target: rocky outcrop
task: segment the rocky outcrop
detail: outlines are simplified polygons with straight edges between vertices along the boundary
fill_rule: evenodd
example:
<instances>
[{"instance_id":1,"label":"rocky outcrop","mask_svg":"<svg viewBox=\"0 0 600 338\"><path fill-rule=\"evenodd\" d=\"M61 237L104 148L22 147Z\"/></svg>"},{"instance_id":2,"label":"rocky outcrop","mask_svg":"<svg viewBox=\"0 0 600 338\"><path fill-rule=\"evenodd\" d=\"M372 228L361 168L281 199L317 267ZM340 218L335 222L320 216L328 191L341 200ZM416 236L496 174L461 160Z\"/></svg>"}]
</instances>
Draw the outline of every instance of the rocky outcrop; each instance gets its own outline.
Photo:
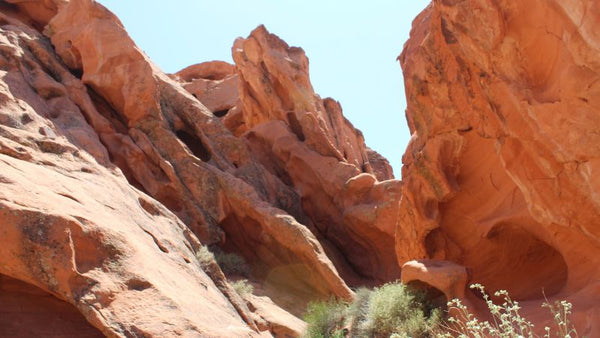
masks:
<instances>
[{"instance_id":1,"label":"rocky outcrop","mask_svg":"<svg viewBox=\"0 0 600 338\"><path fill-rule=\"evenodd\" d=\"M113 15L97 4L90 1L69 2L48 25L52 42L58 53L71 69L82 69L82 81L100 95L122 122L126 139L130 137L139 156L132 161L131 155L123 160L123 170L130 173L130 179L171 209L198 235L203 243L233 243L251 262L257 262L257 269L270 269L277 266L293 264L311 266L311 272L297 277L298 282L324 295L332 293L345 299L352 294L340 278L309 230L290 215L302 215L296 207L297 195L252 158L244 143L232 135L215 116L198 101L156 68L136 47ZM117 156L122 153L121 147L107 150Z\"/></svg>"},{"instance_id":2,"label":"rocky outcrop","mask_svg":"<svg viewBox=\"0 0 600 338\"><path fill-rule=\"evenodd\" d=\"M174 79L182 83L183 87L195 97L217 117L223 117L236 105L238 98L238 77L235 72L235 66L222 61L212 61L190 66L171 76Z\"/></svg>"},{"instance_id":3,"label":"rocky outcrop","mask_svg":"<svg viewBox=\"0 0 600 338\"><path fill-rule=\"evenodd\" d=\"M353 295L326 254L320 242L305 224L310 224L297 191L258 162L244 139L237 138L199 99L206 100L224 87L209 87L195 98L148 60L128 36L116 16L92 0L15 2L0 6L0 57L2 105L0 109L0 158L1 164L0 214L3 245L0 250L0 274L33 285L55 298L73 305L91 325L107 336L174 336L178 335L251 336L261 331L243 300L230 288L219 269L201 267L194 257L201 243L217 245L245 256L252 266L252 278L264 285L265 296L284 288L297 313L311 299L333 295L346 300ZM227 81L237 77L226 64L217 64L212 68L193 67L175 76L186 83L206 77L211 81ZM281 320L265 314L259 316L269 324L261 328L274 332L297 332L302 326L292 317Z\"/></svg>"},{"instance_id":4,"label":"rocky outcrop","mask_svg":"<svg viewBox=\"0 0 600 338\"><path fill-rule=\"evenodd\" d=\"M403 158L403 196L400 215L403 220L396 232L396 251L400 262L427 257L452 261L466 267L470 274L469 282L479 282L490 290L505 289L522 304L527 313L543 321L539 305L545 299L542 290L550 300L565 299L573 303L575 311L574 321L582 334L593 336L600 332L599 319L594 308L598 302L597 279L600 201L597 196L599 187L596 173L600 168L597 130L600 107L600 37L598 33L599 7L596 1L499 1L477 0L450 1L440 0L432 3L414 22L411 37L399 58L404 72L408 106L407 117L413 137Z\"/></svg>"},{"instance_id":5,"label":"rocky outcrop","mask_svg":"<svg viewBox=\"0 0 600 338\"><path fill-rule=\"evenodd\" d=\"M322 242L345 280L353 284L390 280L399 277L399 270L394 253L393 244L400 194L400 181L393 180L393 172L387 160L366 146L361 132L355 129L343 116L340 104L329 98L323 100L313 91L308 72L308 60L301 48L291 47L261 26L252 32L248 38L237 40L232 49L237 73L232 72L234 66L221 62L207 62L189 67L171 76L212 111L232 133L245 141L251 151L251 155L275 177L292 189L300 199L295 217L310 228Z\"/></svg>"},{"instance_id":6,"label":"rocky outcrop","mask_svg":"<svg viewBox=\"0 0 600 338\"><path fill-rule=\"evenodd\" d=\"M232 49L235 65L218 61L196 64L170 76L162 73L129 38L118 18L93 0L8 0L0 4L0 335L62 335L67 331L92 336L295 336L305 328L299 317L309 300L334 296L348 301L354 295L348 286L371 285L397 279L403 266L402 281L424 288L442 298L461 297L476 310L482 302L465 285L481 282L488 290L507 289L540 328L550 320L539 306L544 299L566 299L574 304L574 322L582 336L600 333L597 311L598 219L600 208L596 170L600 170L596 115L600 108L600 37L597 32L600 9L593 1L436 0L418 17L400 60L405 74L408 120L413 136L403 159L403 181L394 180L388 161L366 146L362 134L343 117L341 105L331 98L321 99L312 89L306 55L260 26L246 38L236 40ZM244 256L250 265L249 277L256 294L238 296L215 261L199 263L195 257L202 244Z\"/></svg>"},{"instance_id":7,"label":"rocky outcrop","mask_svg":"<svg viewBox=\"0 0 600 338\"><path fill-rule=\"evenodd\" d=\"M200 268L193 255L200 244L186 226L161 204L129 185L125 178L111 162L109 154L90 124L109 123L96 112L83 84L57 59L49 42L36 31L1 13L1 67L0 163L1 167L0 212L2 245L0 249L0 274L30 284L22 290L40 288L40 292L18 291L28 293L28 303L43 304L46 315L24 311L19 315L24 322L55 323L56 331L49 326L45 334L58 334L70 323L88 331L72 313L75 308L94 326L106 336L191 334L197 332L219 335L229 325L228 334L248 334L252 332L225 296L216 288L214 283ZM67 314L57 323L49 314ZM166 318L173 326L158 325ZM196 316L203 312L209 312L212 316ZM2 297L8 297L4 287Z\"/></svg>"},{"instance_id":8,"label":"rocky outcrop","mask_svg":"<svg viewBox=\"0 0 600 338\"><path fill-rule=\"evenodd\" d=\"M401 182L387 179L394 178L385 161L377 161L377 167L371 166L370 159L376 157L373 151L367 151L362 134L343 117L340 103L328 98L323 100L314 93L308 74L308 60L301 48L291 47L261 26L252 32L248 38L236 40L232 50L238 72L241 122L234 131L245 139L254 154L269 172L280 178L297 192L302 202L302 208L308 218L308 224L318 236L331 243L331 249L339 252L349 264L350 270L339 260L334 260L346 280L356 279L352 274L357 273L359 278L366 278L381 281L397 278L399 271L392 248L400 195Z\"/></svg>"}]
</instances>

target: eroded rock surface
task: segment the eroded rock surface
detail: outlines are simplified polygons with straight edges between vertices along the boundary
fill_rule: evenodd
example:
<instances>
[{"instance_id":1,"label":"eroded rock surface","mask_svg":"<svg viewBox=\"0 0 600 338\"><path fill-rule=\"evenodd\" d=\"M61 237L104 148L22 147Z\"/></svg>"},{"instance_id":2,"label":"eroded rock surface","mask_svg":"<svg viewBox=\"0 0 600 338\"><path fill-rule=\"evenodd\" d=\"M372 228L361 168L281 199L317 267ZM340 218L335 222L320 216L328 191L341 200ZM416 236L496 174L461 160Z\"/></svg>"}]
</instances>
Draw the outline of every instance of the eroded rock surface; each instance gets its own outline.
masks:
<instances>
[{"instance_id":1,"label":"eroded rock surface","mask_svg":"<svg viewBox=\"0 0 600 338\"><path fill-rule=\"evenodd\" d=\"M396 233L396 250L400 262L427 257L452 261L468 268L471 282L481 283L491 291L505 289L524 306L527 314L543 318L539 306L545 295L551 300L566 299L574 304L574 320L581 334L596 335L600 333L598 313L594 309L599 300L597 277L600 204L597 194L599 186L596 171L600 170L598 133L600 104L600 38L598 27L600 8L597 1L507 1L465 0L461 1L434 1L414 22L411 38L399 58L404 71L408 106L407 117L413 136L403 159L403 196L400 215L403 220Z\"/></svg>"},{"instance_id":2,"label":"eroded rock surface","mask_svg":"<svg viewBox=\"0 0 600 338\"><path fill-rule=\"evenodd\" d=\"M308 72L308 60L301 48L291 47L261 26L255 30L245 39L237 39L232 50L239 78L240 111L241 121L235 132L243 137L249 145L255 156L272 174L280 178L297 192L302 201L302 208L308 217L308 222L314 232L331 244L331 249L339 252L349 264L351 273L342 262L334 260L341 272L348 280L352 280L351 274L356 273L361 277L380 281L394 279L400 275L392 247L397 218L401 182L390 179L394 176L385 160L377 160L377 166L371 166L370 159L379 157L366 147L362 133L354 128L350 122L343 117L340 104L329 98L323 100L313 91Z\"/></svg>"},{"instance_id":3,"label":"eroded rock surface","mask_svg":"<svg viewBox=\"0 0 600 338\"><path fill-rule=\"evenodd\" d=\"M245 256L252 266L253 278L264 285L267 296L284 286L298 313L309 300L333 295L347 300L353 296L310 227L300 194L282 178L266 169L245 141L230 131L218 116L219 109L227 111L237 102L238 76L231 65L213 62L211 67L193 66L173 77L183 82L205 81L206 86L195 97L161 71L135 46L115 16L92 0L16 2L0 6L0 57L2 106L0 110L0 158L2 168L0 198L1 238L10 242L0 248L0 274L31 284L74 306L90 324L107 336L253 336L261 331L245 303L230 287L218 267L204 268L194 258L200 244L215 244ZM273 332L298 332L301 323L262 315L270 324L263 328ZM233 92L223 96L225 104L210 99L224 88L233 88ZM213 86L214 81L226 81L226 86ZM265 302L271 310L278 306ZM213 106L210 111L201 101Z\"/></svg>"},{"instance_id":4,"label":"eroded rock surface","mask_svg":"<svg viewBox=\"0 0 600 338\"><path fill-rule=\"evenodd\" d=\"M24 320L47 322L50 331L30 331L36 334L62 334L65 329L109 336L295 336L305 327L298 318L309 300L334 296L348 300L354 295L347 285L371 285L396 279L404 263L403 279L441 290L448 297L463 297L477 309L481 301L464 286L478 281L490 290L507 289L541 328L550 319L540 307L544 293L550 300L566 299L574 304L574 321L582 335L598 335L598 228L595 222L600 215L597 116L600 106L600 36L597 29L600 10L594 1L546 1L436 0L415 20L412 36L400 58L405 73L408 120L413 136L403 159L403 182L394 179L389 162L366 146L362 134L343 117L341 105L331 98L321 99L311 87L307 55L299 48L291 47L261 26L232 46L234 65L217 61L197 64L169 76L157 68L131 40L116 17L93 0L11 0L0 3L0 289L0 298L14 302L16 293L27 294L27 301L64 315L69 324L59 329L50 313L34 313ZM243 298L235 293L215 261L200 265L194 257L202 243L244 256L251 266L250 279L258 292ZM14 327L0 326L0 334L19 334ZM16 311L0 306L0 311L18 318Z\"/></svg>"}]
</instances>

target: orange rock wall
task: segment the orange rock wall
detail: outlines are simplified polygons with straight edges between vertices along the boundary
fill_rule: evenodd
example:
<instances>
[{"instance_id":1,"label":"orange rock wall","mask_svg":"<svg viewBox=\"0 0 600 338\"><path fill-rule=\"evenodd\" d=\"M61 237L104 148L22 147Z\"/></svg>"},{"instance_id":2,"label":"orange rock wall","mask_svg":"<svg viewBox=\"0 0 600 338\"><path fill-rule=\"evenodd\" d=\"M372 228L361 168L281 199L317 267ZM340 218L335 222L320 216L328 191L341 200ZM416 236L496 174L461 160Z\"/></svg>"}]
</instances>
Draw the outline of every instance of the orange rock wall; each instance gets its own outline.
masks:
<instances>
[{"instance_id":1,"label":"orange rock wall","mask_svg":"<svg viewBox=\"0 0 600 338\"><path fill-rule=\"evenodd\" d=\"M468 268L471 282L480 282L492 290L507 289L534 317L543 297L542 289L550 299L566 299L574 303L576 322L582 334L597 333L599 319L594 308L600 299L597 290L600 201L597 197L598 183L595 172L600 169L597 127L600 108L600 38L598 27L600 8L596 1L546 1L436 0L415 19L411 36L399 58L404 72L408 106L407 117L413 136L403 159L403 199L401 205L401 223L396 232L396 251L400 262L426 257L456 262Z\"/></svg>"},{"instance_id":2,"label":"orange rock wall","mask_svg":"<svg viewBox=\"0 0 600 338\"><path fill-rule=\"evenodd\" d=\"M399 181L377 182L391 176L385 161L378 157L378 172L371 168L362 136L342 115L340 105L331 99L321 101L308 86L300 88L314 99L310 112L299 108L292 126L273 115L266 115L252 124L244 104L248 98L240 93L248 83L240 80L245 65L233 66L218 62L190 67L170 77L160 71L133 43L116 17L92 0L14 2L0 6L2 93L0 148L2 167L0 198L3 238L11 243L0 247L0 273L35 286L76 307L90 323L107 336L145 335L158 336L202 334L212 336L248 336L298 330L303 326L291 318L281 319L265 314L254 314L231 288L216 265L200 266L194 256L200 245L216 245L244 256L250 262L253 281L276 303L299 315L309 300L333 295L348 300L353 295L340 273L356 282L381 280L399 272L393 252L393 235L398 207ZM273 63L273 73L292 84L290 74L276 73L285 57L267 49L287 48L284 42L260 28L252 36L270 37L263 58ZM265 151L252 141L251 133L282 149ZM309 181L316 176L327 190L326 204L319 205L322 188ZM330 226L318 218L333 210L336 221ZM388 202L383 195L387 189L397 194ZM268 97L275 112L279 96ZM260 132L272 123L278 127L266 133ZM346 220L355 229L347 232L342 221ZM228 122L231 115L237 116L242 124ZM287 167L280 165L285 156L292 158ZM374 204L382 207L377 214L369 210ZM283 289L290 291L282 298L278 292ZM329 129L319 129L325 119ZM307 138L298 140L298 130ZM354 245L361 242L362 254ZM299 74L308 78L307 68Z\"/></svg>"}]
</instances>

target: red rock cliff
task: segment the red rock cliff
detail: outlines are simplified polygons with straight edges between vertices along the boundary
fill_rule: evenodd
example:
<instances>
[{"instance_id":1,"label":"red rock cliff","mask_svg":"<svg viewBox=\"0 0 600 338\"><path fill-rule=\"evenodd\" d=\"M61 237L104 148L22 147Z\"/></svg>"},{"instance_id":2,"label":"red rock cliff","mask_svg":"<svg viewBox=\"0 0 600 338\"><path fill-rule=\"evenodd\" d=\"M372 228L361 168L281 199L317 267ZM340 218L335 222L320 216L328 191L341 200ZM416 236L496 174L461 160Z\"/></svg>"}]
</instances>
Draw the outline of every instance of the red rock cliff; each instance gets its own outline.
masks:
<instances>
[{"instance_id":1,"label":"red rock cliff","mask_svg":"<svg viewBox=\"0 0 600 338\"><path fill-rule=\"evenodd\" d=\"M398 277L400 269L393 250L401 186L384 159L365 146L363 136L343 117L340 105L332 99L323 100L314 93L308 77L308 60L301 49L290 47L260 26L246 39L237 40L233 48L235 66L218 61L192 66L168 77L137 48L115 16L93 0L12 1L0 3L0 102L0 211L2 242L0 249L0 298L8 300L0 306L3 317L0 334L61 334L66 331L113 336L214 336L299 335L303 323L289 313L302 314L308 300L333 296L349 300L353 294L347 284L373 284ZM242 255L250 263L251 279L261 295L242 298L234 292L216 263L201 264L194 258L203 243ZM27 304L40 307L38 312L13 311L14 300L26 293ZM24 322L50 323L48 328L23 327Z\"/></svg>"},{"instance_id":2,"label":"red rock cliff","mask_svg":"<svg viewBox=\"0 0 600 338\"><path fill-rule=\"evenodd\" d=\"M600 104L600 7L597 1L549 1L435 0L414 22L411 37L399 58L404 72L408 105L407 117L413 136L403 159L403 197L401 205L401 224L396 233L396 251L400 262L426 257L458 263L469 270L469 283L480 282L491 290L505 289L524 306L529 315L537 316L544 292L549 299L566 299L574 304L576 322L581 334L598 335L600 321L596 309L600 295L598 291L599 224L600 208L598 175L600 150L598 133ZM427 271L410 278L428 280Z\"/></svg>"},{"instance_id":3,"label":"red rock cliff","mask_svg":"<svg viewBox=\"0 0 600 338\"><path fill-rule=\"evenodd\" d=\"M539 308L544 296L572 301L579 334L599 334L597 275L599 203L597 113L600 109L600 63L599 6L593 1L435 0L417 19L400 60L405 74L408 120L413 136L403 159L403 182L395 180L386 160L366 146L363 136L343 116L340 104L331 98L320 99L311 86L308 60L302 49L287 44L261 26L232 46L235 65L217 61L201 63L167 76L140 51L113 14L93 0L0 1L0 314L0 335L62 335L72 331L88 336L298 336L304 324L297 318L309 300L333 296L350 300L352 286L377 284L399 278L401 264L403 281L422 281L445 292L448 297L462 297L477 309L481 301L467 289L467 283L481 282L490 290L507 289L537 323L547 323L548 315ZM214 261L201 263L194 257L203 244L246 257L256 295L238 296Z\"/></svg>"}]
</instances>

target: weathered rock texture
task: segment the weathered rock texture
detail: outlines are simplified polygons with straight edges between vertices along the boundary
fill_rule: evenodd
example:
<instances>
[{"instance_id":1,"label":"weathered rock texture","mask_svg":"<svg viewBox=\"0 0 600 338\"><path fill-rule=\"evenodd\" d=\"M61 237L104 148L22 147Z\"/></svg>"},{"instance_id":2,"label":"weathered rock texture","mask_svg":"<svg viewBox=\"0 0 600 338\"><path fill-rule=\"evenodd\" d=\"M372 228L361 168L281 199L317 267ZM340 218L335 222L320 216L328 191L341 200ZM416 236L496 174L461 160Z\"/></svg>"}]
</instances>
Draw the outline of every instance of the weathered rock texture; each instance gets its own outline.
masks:
<instances>
[{"instance_id":1,"label":"weathered rock texture","mask_svg":"<svg viewBox=\"0 0 600 338\"><path fill-rule=\"evenodd\" d=\"M233 49L236 66L219 61L195 65L167 77L133 43L116 17L93 0L63 0L25 1L0 2L0 247L0 298L14 301L16 292L28 292L27 303L44 305L44 313L19 314L2 302L0 312L23 317L22 322L51 322L47 332L31 328L33 334L63 334L66 329L110 336L213 336L298 335L304 324L285 310L300 315L309 300L334 296L349 300L353 294L340 274L353 283L373 283L399 277L399 268L394 251L394 232L397 225L401 184L395 181L387 160L365 146L363 136L343 117L340 105L332 99L321 100L313 91L308 78L308 60L300 48L291 48L260 26L249 38L237 40ZM251 263L251 280L261 286L261 296L243 300L232 290L216 263L200 264L194 257L202 242L243 255ZM0 336L21 332L9 326L0 326ZM4 287L7 281L14 281L19 288Z\"/></svg>"},{"instance_id":2,"label":"weathered rock texture","mask_svg":"<svg viewBox=\"0 0 600 338\"><path fill-rule=\"evenodd\" d=\"M308 60L302 49L290 46L260 25L247 39L238 39L232 49L236 72L222 62L209 62L191 66L171 76L212 111L232 133L245 141L255 159L272 175L277 178L293 191L300 200L295 217L309 227L325 245L342 276L353 284L370 281L387 281L399 277L399 270L393 248L394 233L397 225L401 183L393 178L393 173L385 158L366 147L362 133L343 117L340 104L329 98L322 100L314 91L309 79Z\"/></svg>"},{"instance_id":3,"label":"weathered rock texture","mask_svg":"<svg viewBox=\"0 0 600 338\"><path fill-rule=\"evenodd\" d=\"M600 108L600 5L593 1L435 0L415 21L412 36L400 58L405 73L408 120L413 136L403 160L403 182L394 179L388 161L366 146L362 134L343 117L340 104L331 98L320 99L310 84L307 57L300 48L291 47L261 26L244 39L236 40L232 49L235 66L218 60L194 65L168 77L137 48L115 16L93 0L13 0L0 2L0 322L0 336L79 333L88 336L295 336L305 327L297 317L310 299L334 296L347 300L354 296L348 285L373 284L397 279L404 263L403 281L438 288L448 297L463 297L477 309L481 301L464 287L478 281L490 290L507 289L542 328L548 316L538 308L544 296L572 301L580 335L600 335L598 276L600 201L598 115ZM255 294L239 297L214 261L199 263L194 257L202 243L240 254L249 262Z\"/></svg>"},{"instance_id":4,"label":"weathered rock texture","mask_svg":"<svg viewBox=\"0 0 600 338\"><path fill-rule=\"evenodd\" d=\"M480 282L490 290L505 289L525 307L525 312L543 321L542 310L538 310L544 292L549 299L565 299L573 303L575 313L574 320L581 334L592 336L600 334L600 317L596 309L600 299L598 279L600 227L599 171L600 167L600 140L597 130L600 125L600 4L596 1L547 1L435 0L414 22L411 37L399 58L404 72L408 105L407 117L413 136L403 159L403 196L400 215L402 220L396 234L396 251L401 264L411 259L430 258L448 260L464 266L469 270L469 282Z\"/></svg>"}]
</instances>

